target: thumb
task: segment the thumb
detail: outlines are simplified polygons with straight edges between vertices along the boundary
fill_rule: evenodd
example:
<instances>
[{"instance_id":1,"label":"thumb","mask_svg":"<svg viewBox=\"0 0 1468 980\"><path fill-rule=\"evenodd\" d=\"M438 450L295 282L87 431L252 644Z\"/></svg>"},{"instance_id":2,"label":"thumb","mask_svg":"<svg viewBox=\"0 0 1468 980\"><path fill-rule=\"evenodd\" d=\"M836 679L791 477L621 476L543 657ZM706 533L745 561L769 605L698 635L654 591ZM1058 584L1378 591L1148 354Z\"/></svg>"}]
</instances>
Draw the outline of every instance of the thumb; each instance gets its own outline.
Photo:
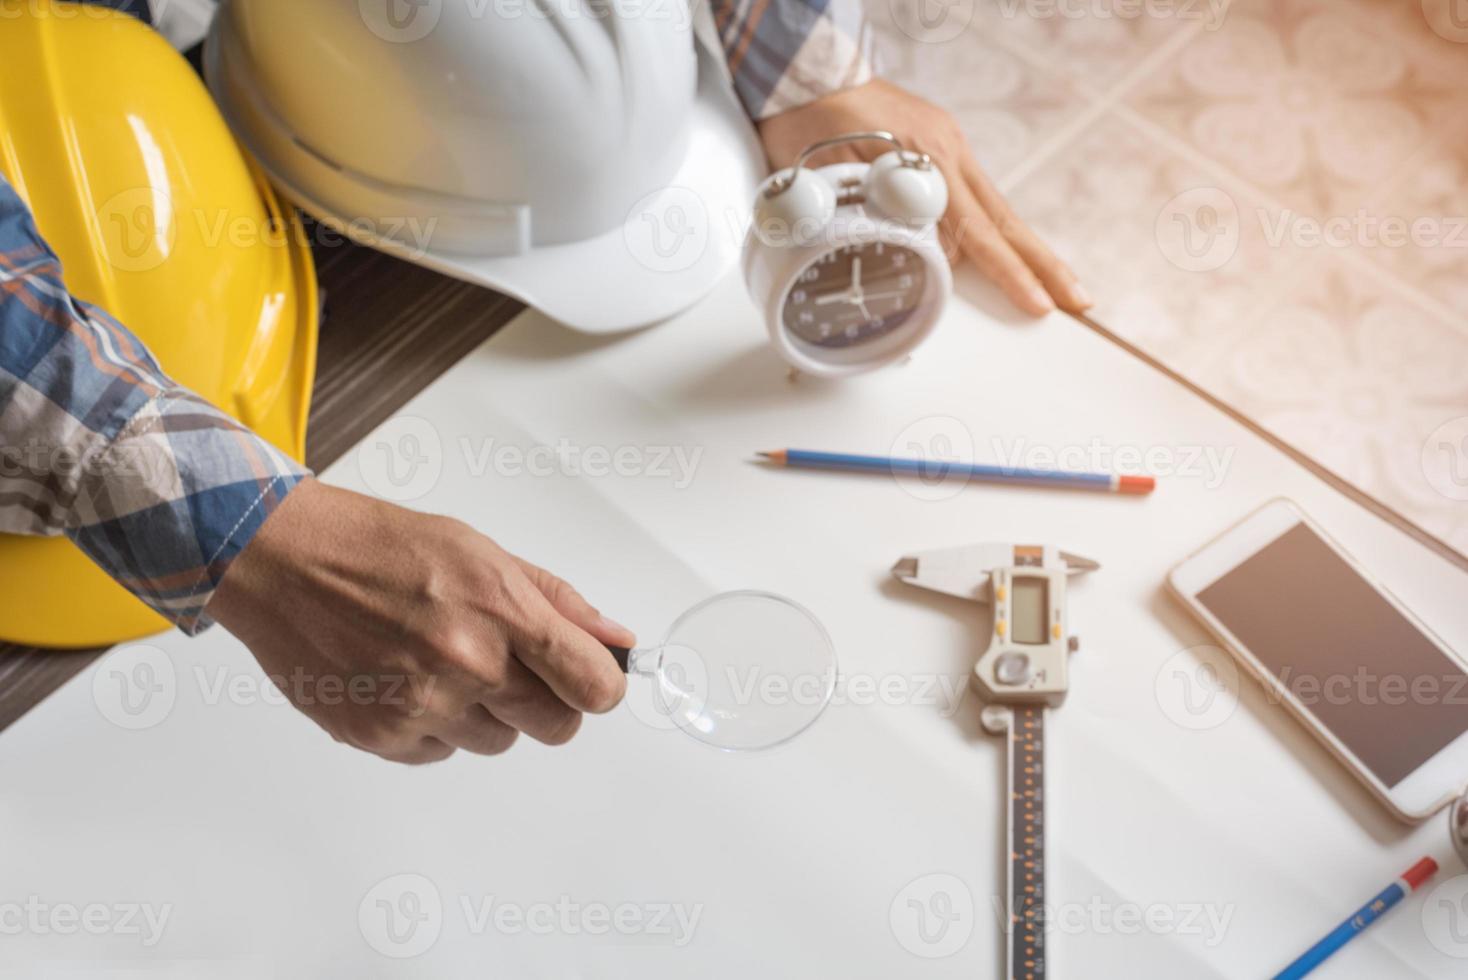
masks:
<instances>
[{"instance_id":1,"label":"thumb","mask_svg":"<svg viewBox=\"0 0 1468 980\"><path fill-rule=\"evenodd\" d=\"M636 638L632 631L603 615L594 607L569 583L540 567L517 557L515 561L530 580L560 615L604 644L629 648L635 645Z\"/></svg>"}]
</instances>

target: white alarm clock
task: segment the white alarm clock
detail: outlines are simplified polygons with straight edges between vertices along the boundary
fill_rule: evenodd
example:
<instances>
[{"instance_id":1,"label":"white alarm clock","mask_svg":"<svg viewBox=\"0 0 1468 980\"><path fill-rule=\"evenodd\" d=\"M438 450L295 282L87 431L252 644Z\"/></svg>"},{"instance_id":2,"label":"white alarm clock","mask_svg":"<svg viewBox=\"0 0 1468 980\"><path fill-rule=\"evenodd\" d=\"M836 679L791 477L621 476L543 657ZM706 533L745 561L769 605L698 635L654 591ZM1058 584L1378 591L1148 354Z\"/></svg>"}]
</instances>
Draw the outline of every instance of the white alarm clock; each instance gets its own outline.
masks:
<instances>
[{"instance_id":1,"label":"white alarm clock","mask_svg":"<svg viewBox=\"0 0 1468 980\"><path fill-rule=\"evenodd\" d=\"M937 235L937 223L947 206L947 184L928 155L904 149L890 132L861 132L817 142L803 149L792 167L773 174L759 188L743 258L746 287L763 312L774 348L797 370L818 376L839 377L870 370L905 357L932 332L952 287L950 267ZM829 147L859 140L883 140L895 147L870 164L846 162L808 170L803 164L810 156Z\"/></svg>"}]
</instances>

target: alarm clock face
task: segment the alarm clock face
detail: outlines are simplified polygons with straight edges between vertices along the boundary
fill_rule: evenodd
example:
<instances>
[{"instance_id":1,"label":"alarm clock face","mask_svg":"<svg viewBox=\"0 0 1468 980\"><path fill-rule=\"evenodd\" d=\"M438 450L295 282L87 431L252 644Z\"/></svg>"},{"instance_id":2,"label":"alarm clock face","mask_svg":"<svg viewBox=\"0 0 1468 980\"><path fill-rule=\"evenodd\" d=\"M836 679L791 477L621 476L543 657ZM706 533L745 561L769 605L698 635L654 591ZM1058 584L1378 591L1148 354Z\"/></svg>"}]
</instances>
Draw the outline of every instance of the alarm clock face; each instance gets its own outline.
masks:
<instances>
[{"instance_id":1,"label":"alarm clock face","mask_svg":"<svg viewBox=\"0 0 1468 980\"><path fill-rule=\"evenodd\" d=\"M918 307L926 289L927 270L920 256L906 247L880 242L848 245L825 253L804 268L786 296L781 318L787 331L808 344L827 349L848 348L878 340L903 326Z\"/></svg>"}]
</instances>

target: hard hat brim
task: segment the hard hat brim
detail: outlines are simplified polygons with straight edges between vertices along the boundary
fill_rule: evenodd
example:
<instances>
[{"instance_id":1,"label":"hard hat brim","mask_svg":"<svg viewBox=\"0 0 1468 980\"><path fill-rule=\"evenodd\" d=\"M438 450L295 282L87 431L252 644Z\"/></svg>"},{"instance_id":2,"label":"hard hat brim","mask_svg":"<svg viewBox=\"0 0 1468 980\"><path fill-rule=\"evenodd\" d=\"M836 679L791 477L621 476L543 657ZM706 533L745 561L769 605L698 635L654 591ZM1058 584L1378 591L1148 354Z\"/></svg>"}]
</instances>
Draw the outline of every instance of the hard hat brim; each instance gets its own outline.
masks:
<instances>
[{"instance_id":1,"label":"hard hat brim","mask_svg":"<svg viewBox=\"0 0 1468 980\"><path fill-rule=\"evenodd\" d=\"M290 159L271 159L266 145L290 148L283 142L252 139L247 108L230 104L239 80L225 77L231 62L218 54L222 47L212 38L206 54L206 76L227 121L269 174L280 192L322 223L354 241L455 278L482 285L518 299L571 328L590 333L613 333L644 327L680 313L707 295L738 259L755 190L767 167L756 133L706 46L699 42L699 80L684 160L667 186L635 203L621 226L591 238L568 243L534 247L519 255L477 256L434 248L431 227L421 228L421 244L377 233L375 223L335 211L294 181Z\"/></svg>"}]
</instances>

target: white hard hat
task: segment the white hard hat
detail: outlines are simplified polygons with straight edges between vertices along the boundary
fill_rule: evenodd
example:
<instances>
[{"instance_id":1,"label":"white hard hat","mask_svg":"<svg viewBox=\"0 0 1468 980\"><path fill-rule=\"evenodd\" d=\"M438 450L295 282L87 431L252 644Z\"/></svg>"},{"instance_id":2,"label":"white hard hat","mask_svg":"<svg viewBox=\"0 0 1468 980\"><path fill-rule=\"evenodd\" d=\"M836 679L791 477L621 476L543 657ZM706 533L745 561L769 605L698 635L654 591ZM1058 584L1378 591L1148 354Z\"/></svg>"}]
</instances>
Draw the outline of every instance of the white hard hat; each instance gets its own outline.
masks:
<instances>
[{"instance_id":1,"label":"white hard hat","mask_svg":"<svg viewBox=\"0 0 1468 980\"><path fill-rule=\"evenodd\" d=\"M212 26L205 59L208 84L235 132L285 192L307 211L356 240L438 271L508 293L577 329L600 332L640 326L672 316L704 296L735 260L746 212L764 164L759 144L718 63L695 38L684 0L224 0Z\"/></svg>"}]
</instances>

